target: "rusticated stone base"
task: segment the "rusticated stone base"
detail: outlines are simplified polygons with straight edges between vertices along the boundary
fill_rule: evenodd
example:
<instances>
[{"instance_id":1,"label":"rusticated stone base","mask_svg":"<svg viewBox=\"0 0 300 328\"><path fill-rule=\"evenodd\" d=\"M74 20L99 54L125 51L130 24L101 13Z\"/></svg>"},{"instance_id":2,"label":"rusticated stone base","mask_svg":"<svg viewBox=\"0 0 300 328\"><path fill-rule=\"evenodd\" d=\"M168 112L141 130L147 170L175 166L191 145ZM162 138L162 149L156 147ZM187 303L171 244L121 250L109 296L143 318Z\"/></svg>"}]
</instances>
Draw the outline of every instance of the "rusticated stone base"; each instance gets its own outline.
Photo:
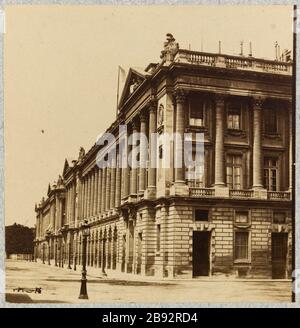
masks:
<instances>
[{"instance_id":1,"label":"rusticated stone base","mask_svg":"<svg viewBox=\"0 0 300 328\"><path fill-rule=\"evenodd\" d=\"M148 200L139 203L138 207L134 204L124 205L119 214L91 223L91 233L87 246L87 259L88 267L92 265L101 272L103 268L110 274L117 272L128 274L148 276L154 276L159 279L186 278L191 278L198 275L195 268L200 260L194 252L196 240L195 236L203 233L208 236L207 261L208 269L205 273L206 276L216 277L220 276L236 278L272 278L273 267L272 256L272 234L286 234L286 262L281 278L287 278L291 276L292 260L292 220L288 202L282 204L281 208L266 204L259 206L255 203L241 201L234 203L226 199L210 201L190 198L171 197L154 203ZM77 270L80 270L82 251L80 241L80 228L77 233L69 236L73 248L65 247L63 236L55 237L52 247L52 253L57 255L57 263L68 264L69 253L76 260ZM247 246L245 258L237 258L236 235L240 232L248 233ZM36 255L40 260L43 256L47 264L47 252L46 241L36 241ZM286 224L273 224L273 214L277 211L283 211L286 215ZM208 220L195 220L195 209L208 211ZM237 222L238 212L248 213L248 222ZM182 186L178 189L174 186L173 191L177 192ZM71 267L75 263L71 260ZM49 261L54 265L54 260Z\"/></svg>"}]
</instances>

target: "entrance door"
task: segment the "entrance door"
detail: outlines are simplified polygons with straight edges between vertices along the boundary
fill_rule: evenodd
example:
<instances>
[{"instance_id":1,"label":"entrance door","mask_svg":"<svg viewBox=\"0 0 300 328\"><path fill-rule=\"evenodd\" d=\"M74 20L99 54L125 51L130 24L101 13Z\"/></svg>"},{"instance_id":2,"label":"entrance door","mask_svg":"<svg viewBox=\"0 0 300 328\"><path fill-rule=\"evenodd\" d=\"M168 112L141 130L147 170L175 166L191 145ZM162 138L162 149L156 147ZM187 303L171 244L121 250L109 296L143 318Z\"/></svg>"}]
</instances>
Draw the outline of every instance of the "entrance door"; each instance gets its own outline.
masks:
<instances>
[{"instance_id":1,"label":"entrance door","mask_svg":"<svg viewBox=\"0 0 300 328\"><path fill-rule=\"evenodd\" d=\"M272 278L275 279L279 279L286 278L287 253L287 233L272 233Z\"/></svg>"},{"instance_id":2,"label":"entrance door","mask_svg":"<svg viewBox=\"0 0 300 328\"><path fill-rule=\"evenodd\" d=\"M206 232L194 231L193 234L193 275L194 277L199 276L208 276L209 274L210 267L209 263L210 241L210 232Z\"/></svg>"}]
</instances>

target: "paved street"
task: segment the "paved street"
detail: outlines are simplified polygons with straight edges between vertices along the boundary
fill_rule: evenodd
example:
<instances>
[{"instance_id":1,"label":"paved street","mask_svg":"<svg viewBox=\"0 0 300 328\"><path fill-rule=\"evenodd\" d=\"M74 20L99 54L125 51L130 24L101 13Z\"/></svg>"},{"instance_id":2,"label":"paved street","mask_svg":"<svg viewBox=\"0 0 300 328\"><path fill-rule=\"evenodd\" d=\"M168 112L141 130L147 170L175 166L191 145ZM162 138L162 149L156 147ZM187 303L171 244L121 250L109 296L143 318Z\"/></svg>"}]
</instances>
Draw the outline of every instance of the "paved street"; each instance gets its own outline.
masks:
<instances>
[{"instance_id":1,"label":"paved street","mask_svg":"<svg viewBox=\"0 0 300 328\"><path fill-rule=\"evenodd\" d=\"M88 277L88 288L89 300L78 300L80 285L80 271L75 271L59 268L45 264L21 261L7 260L6 265L6 292L9 296L9 300L16 302L55 303L120 303L177 302L290 302L291 288L291 281L273 281L259 280L255 281L243 280L229 280L217 278L210 278L183 280L166 280L160 281L147 278L122 276L122 275L104 278L97 277L95 270ZM13 292L15 287L24 287L29 288L42 287L42 294L31 293ZM24 300L17 299L22 297Z\"/></svg>"}]
</instances>

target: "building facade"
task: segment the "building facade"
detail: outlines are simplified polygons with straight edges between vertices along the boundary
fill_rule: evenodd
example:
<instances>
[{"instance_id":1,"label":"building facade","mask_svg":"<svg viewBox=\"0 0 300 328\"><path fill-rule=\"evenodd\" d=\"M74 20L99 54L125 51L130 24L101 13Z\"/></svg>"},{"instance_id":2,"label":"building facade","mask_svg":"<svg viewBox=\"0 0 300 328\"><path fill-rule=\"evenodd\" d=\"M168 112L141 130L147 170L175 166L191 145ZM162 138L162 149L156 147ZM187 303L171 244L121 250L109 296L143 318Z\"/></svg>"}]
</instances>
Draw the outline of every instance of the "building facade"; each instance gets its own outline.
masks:
<instances>
[{"instance_id":1,"label":"building facade","mask_svg":"<svg viewBox=\"0 0 300 328\"><path fill-rule=\"evenodd\" d=\"M87 265L107 274L114 271L167 278L223 275L241 277L287 278L291 275L293 247L292 243L293 125L292 91L293 85L292 63L288 60L284 61L259 59L250 56L233 56L180 49L172 35L168 35L158 64L150 63L145 70L130 68L120 101L117 119L106 131L116 136L116 167L98 168L97 157L102 146L96 144L86 152L81 147L77 159L65 161L62 174L55 183L49 185L47 196L36 207L36 223L35 258L56 265L75 269L82 264L82 222L87 219L91 230L87 245ZM148 151L156 156L142 159L148 163L147 167L120 168L119 142L121 137L118 126L126 124L128 137L138 131L149 136L153 133L164 134L202 133L204 137L204 172L199 179L187 179L187 167L175 167L174 162L174 145L171 140L169 152L171 167L165 168L161 164L168 152L159 139L150 142Z\"/></svg>"}]
</instances>

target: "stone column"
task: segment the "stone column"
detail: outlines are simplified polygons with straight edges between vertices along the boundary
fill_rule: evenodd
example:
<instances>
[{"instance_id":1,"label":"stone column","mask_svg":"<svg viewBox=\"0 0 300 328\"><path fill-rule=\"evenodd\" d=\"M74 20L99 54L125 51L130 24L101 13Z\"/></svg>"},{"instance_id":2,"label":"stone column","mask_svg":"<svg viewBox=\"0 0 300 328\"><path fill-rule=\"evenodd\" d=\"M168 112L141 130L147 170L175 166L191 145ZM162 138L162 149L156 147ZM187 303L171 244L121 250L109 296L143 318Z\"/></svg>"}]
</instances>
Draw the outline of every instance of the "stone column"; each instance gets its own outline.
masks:
<instances>
[{"instance_id":1,"label":"stone column","mask_svg":"<svg viewBox=\"0 0 300 328\"><path fill-rule=\"evenodd\" d=\"M145 113L141 113L140 116L140 132L141 136L140 143L140 159L139 178L139 192L143 192L145 190L146 186L145 184L146 180L146 171L147 151L146 144L144 139L144 135L146 138L146 127L147 129L146 122L146 118Z\"/></svg>"},{"instance_id":2,"label":"stone column","mask_svg":"<svg viewBox=\"0 0 300 328\"><path fill-rule=\"evenodd\" d=\"M157 145L157 138L153 137L152 135L156 133L157 123L157 104L154 100L150 102L149 109L149 135L148 139L149 147L149 160L148 175L148 179L147 190L144 195L145 198L154 198L156 194L156 169Z\"/></svg>"},{"instance_id":3,"label":"stone column","mask_svg":"<svg viewBox=\"0 0 300 328\"><path fill-rule=\"evenodd\" d=\"M137 192L137 174L138 170L135 166L134 168L134 161L136 161L136 157L135 159L133 155L132 157L131 168L131 173L130 190L130 194L134 196L136 196ZM132 150L136 147L136 140L137 142L136 135L137 131L138 133L137 126L137 122L135 121L133 122L132 123L132 145L133 143Z\"/></svg>"},{"instance_id":4,"label":"stone column","mask_svg":"<svg viewBox=\"0 0 300 328\"><path fill-rule=\"evenodd\" d=\"M177 90L175 94L176 115L175 126L176 138L174 141L174 159L175 177L175 181L173 185L170 189L170 194L173 195L184 196L188 196L189 192L189 189L186 183L185 178L184 150L184 141L185 123L186 103L186 92L183 90Z\"/></svg>"},{"instance_id":5,"label":"stone column","mask_svg":"<svg viewBox=\"0 0 300 328\"><path fill-rule=\"evenodd\" d=\"M67 219L66 223L69 224L71 223L71 191L70 184L69 184L67 192L66 202L67 214Z\"/></svg>"},{"instance_id":6,"label":"stone column","mask_svg":"<svg viewBox=\"0 0 300 328\"><path fill-rule=\"evenodd\" d=\"M85 186L86 184L85 197L85 218L89 217L88 216L88 199L89 193L88 194L89 187L88 189L89 185L89 177L87 173L86 177Z\"/></svg>"},{"instance_id":7,"label":"stone column","mask_svg":"<svg viewBox=\"0 0 300 328\"><path fill-rule=\"evenodd\" d=\"M90 212L90 216L94 216L94 202L95 186L95 174L94 170L92 170L91 175L91 195Z\"/></svg>"},{"instance_id":8,"label":"stone column","mask_svg":"<svg viewBox=\"0 0 300 328\"><path fill-rule=\"evenodd\" d=\"M216 124L215 147L215 187L225 186L225 171L224 164L225 160L224 155L224 136L225 104L225 98L221 95L216 95L215 107L216 113Z\"/></svg>"},{"instance_id":9,"label":"stone column","mask_svg":"<svg viewBox=\"0 0 300 328\"><path fill-rule=\"evenodd\" d=\"M99 171L97 165L94 172L94 194L93 211L93 215L96 216L97 214L97 207L98 203L97 205L98 199L98 175Z\"/></svg>"},{"instance_id":10,"label":"stone column","mask_svg":"<svg viewBox=\"0 0 300 328\"><path fill-rule=\"evenodd\" d=\"M66 189L65 205L65 215L66 223L70 222L69 221L69 187L67 184Z\"/></svg>"},{"instance_id":11,"label":"stone column","mask_svg":"<svg viewBox=\"0 0 300 328\"><path fill-rule=\"evenodd\" d=\"M59 198L57 193L55 196L55 222L54 231L57 232L58 228L59 212Z\"/></svg>"},{"instance_id":12,"label":"stone column","mask_svg":"<svg viewBox=\"0 0 300 328\"><path fill-rule=\"evenodd\" d=\"M58 232L58 231L61 226L61 219L62 215L61 210L61 201L60 197L61 199L59 192L56 196L56 232Z\"/></svg>"},{"instance_id":13,"label":"stone column","mask_svg":"<svg viewBox=\"0 0 300 328\"><path fill-rule=\"evenodd\" d=\"M72 220L72 183L70 183L68 191L68 214L69 212L68 218L68 222L66 223L71 224Z\"/></svg>"},{"instance_id":14,"label":"stone column","mask_svg":"<svg viewBox=\"0 0 300 328\"><path fill-rule=\"evenodd\" d=\"M290 100L288 103L289 122L289 187L288 191L292 192L293 184L293 169L294 165L293 152L293 108L292 103Z\"/></svg>"},{"instance_id":15,"label":"stone column","mask_svg":"<svg viewBox=\"0 0 300 328\"><path fill-rule=\"evenodd\" d=\"M105 211L108 211L110 208L110 188L111 190L110 181L110 173L111 169L112 168L108 167L106 169L106 182L105 199Z\"/></svg>"},{"instance_id":16,"label":"stone column","mask_svg":"<svg viewBox=\"0 0 300 328\"><path fill-rule=\"evenodd\" d=\"M110 209L112 209L115 207L115 203L116 183L116 160L114 157L112 160L110 172L111 172L110 187Z\"/></svg>"},{"instance_id":17,"label":"stone column","mask_svg":"<svg viewBox=\"0 0 300 328\"><path fill-rule=\"evenodd\" d=\"M74 211L75 199L74 195L75 197L74 188L75 187L73 182L71 185L71 196L70 194L71 198L70 204L71 206L71 217L70 219L71 223L74 223L74 217L75 219Z\"/></svg>"},{"instance_id":18,"label":"stone column","mask_svg":"<svg viewBox=\"0 0 300 328\"><path fill-rule=\"evenodd\" d=\"M94 267L97 268L98 266L98 232L96 231L94 239Z\"/></svg>"},{"instance_id":19,"label":"stone column","mask_svg":"<svg viewBox=\"0 0 300 328\"><path fill-rule=\"evenodd\" d=\"M106 231L104 231L102 241L102 274L105 274L105 270L107 261L107 257L106 252L107 254L106 248L107 250L106 240L107 236Z\"/></svg>"},{"instance_id":20,"label":"stone column","mask_svg":"<svg viewBox=\"0 0 300 328\"><path fill-rule=\"evenodd\" d=\"M122 188L122 199L126 198L129 194L130 190L130 176L129 172L130 172L128 165L128 156L129 152L128 139L128 135L127 135L126 139L127 141L127 145L126 143L125 148L127 152L127 156L125 156L127 162L125 163L122 162L122 183L123 181ZM125 160L124 158L120 158L120 160L124 161ZM127 132L128 134L128 131Z\"/></svg>"},{"instance_id":21,"label":"stone column","mask_svg":"<svg viewBox=\"0 0 300 328\"><path fill-rule=\"evenodd\" d=\"M73 181L71 188L71 222L75 223L75 184Z\"/></svg>"},{"instance_id":22,"label":"stone column","mask_svg":"<svg viewBox=\"0 0 300 328\"><path fill-rule=\"evenodd\" d=\"M75 196L75 200L77 197L77 201L75 201L75 226L76 228L81 218L81 214L82 198L81 192L82 188L80 176L79 172L77 172L76 175L76 185Z\"/></svg>"},{"instance_id":23,"label":"stone column","mask_svg":"<svg viewBox=\"0 0 300 328\"><path fill-rule=\"evenodd\" d=\"M89 172L88 179L88 209L87 207L88 213L88 219L91 215L91 208L92 200L91 196L92 192L92 179L91 172Z\"/></svg>"},{"instance_id":24,"label":"stone column","mask_svg":"<svg viewBox=\"0 0 300 328\"><path fill-rule=\"evenodd\" d=\"M82 219L85 219L86 217L86 178L84 175L83 180L83 190L82 205L83 203L82 207L83 205L82 212Z\"/></svg>"},{"instance_id":25,"label":"stone column","mask_svg":"<svg viewBox=\"0 0 300 328\"><path fill-rule=\"evenodd\" d=\"M84 219L88 218L87 217L87 177L85 174L84 179Z\"/></svg>"},{"instance_id":26,"label":"stone column","mask_svg":"<svg viewBox=\"0 0 300 328\"><path fill-rule=\"evenodd\" d=\"M72 181L70 184L68 195L69 194L68 200L69 206L68 205L69 211L69 222L67 223L71 224L72 222L72 204L73 206L72 199Z\"/></svg>"},{"instance_id":27,"label":"stone column","mask_svg":"<svg viewBox=\"0 0 300 328\"><path fill-rule=\"evenodd\" d=\"M102 191L101 193L102 188L101 190L102 184L102 169L99 168L98 171L98 189L97 200L98 198L97 203L97 214L100 214L101 212L101 195Z\"/></svg>"},{"instance_id":28,"label":"stone column","mask_svg":"<svg viewBox=\"0 0 300 328\"><path fill-rule=\"evenodd\" d=\"M261 130L262 122L262 112L263 98L254 98L253 101L253 189L263 189L262 176L262 128Z\"/></svg>"},{"instance_id":29,"label":"stone column","mask_svg":"<svg viewBox=\"0 0 300 328\"><path fill-rule=\"evenodd\" d=\"M86 213L85 218L87 219L89 214L88 210L89 206L89 176L87 172L86 177L86 188L85 192L86 196L85 207L85 215Z\"/></svg>"},{"instance_id":30,"label":"stone column","mask_svg":"<svg viewBox=\"0 0 300 328\"><path fill-rule=\"evenodd\" d=\"M116 183L115 198L115 207L119 207L121 202L121 175L120 160L119 153L117 156L116 179Z\"/></svg>"},{"instance_id":31,"label":"stone column","mask_svg":"<svg viewBox=\"0 0 300 328\"><path fill-rule=\"evenodd\" d=\"M101 194L102 192L101 207L101 212L104 213L105 211L105 205L106 197L105 199L106 191L106 172L107 168L103 168L102 171L102 190Z\"/></svg>"},{"instance_id":32,"label":"stone column","mask_svg":"<svg viewBox=\"0 0 300 328\"><path fill-rule=\"evenodd\" d=\"M176 167L175 170L175 183L185 183L185 171L183 153L184 149L183 145L184 141L185 119L185 112L186 94L182 91L179 90L176 94L175 96L176 102L176 125L175 130L178 135L181 139L180 141L180 139L175 142L175 154L174 154L177 160L178 164L181 164L180 167Z\"/></svg>"}]
</instances>

